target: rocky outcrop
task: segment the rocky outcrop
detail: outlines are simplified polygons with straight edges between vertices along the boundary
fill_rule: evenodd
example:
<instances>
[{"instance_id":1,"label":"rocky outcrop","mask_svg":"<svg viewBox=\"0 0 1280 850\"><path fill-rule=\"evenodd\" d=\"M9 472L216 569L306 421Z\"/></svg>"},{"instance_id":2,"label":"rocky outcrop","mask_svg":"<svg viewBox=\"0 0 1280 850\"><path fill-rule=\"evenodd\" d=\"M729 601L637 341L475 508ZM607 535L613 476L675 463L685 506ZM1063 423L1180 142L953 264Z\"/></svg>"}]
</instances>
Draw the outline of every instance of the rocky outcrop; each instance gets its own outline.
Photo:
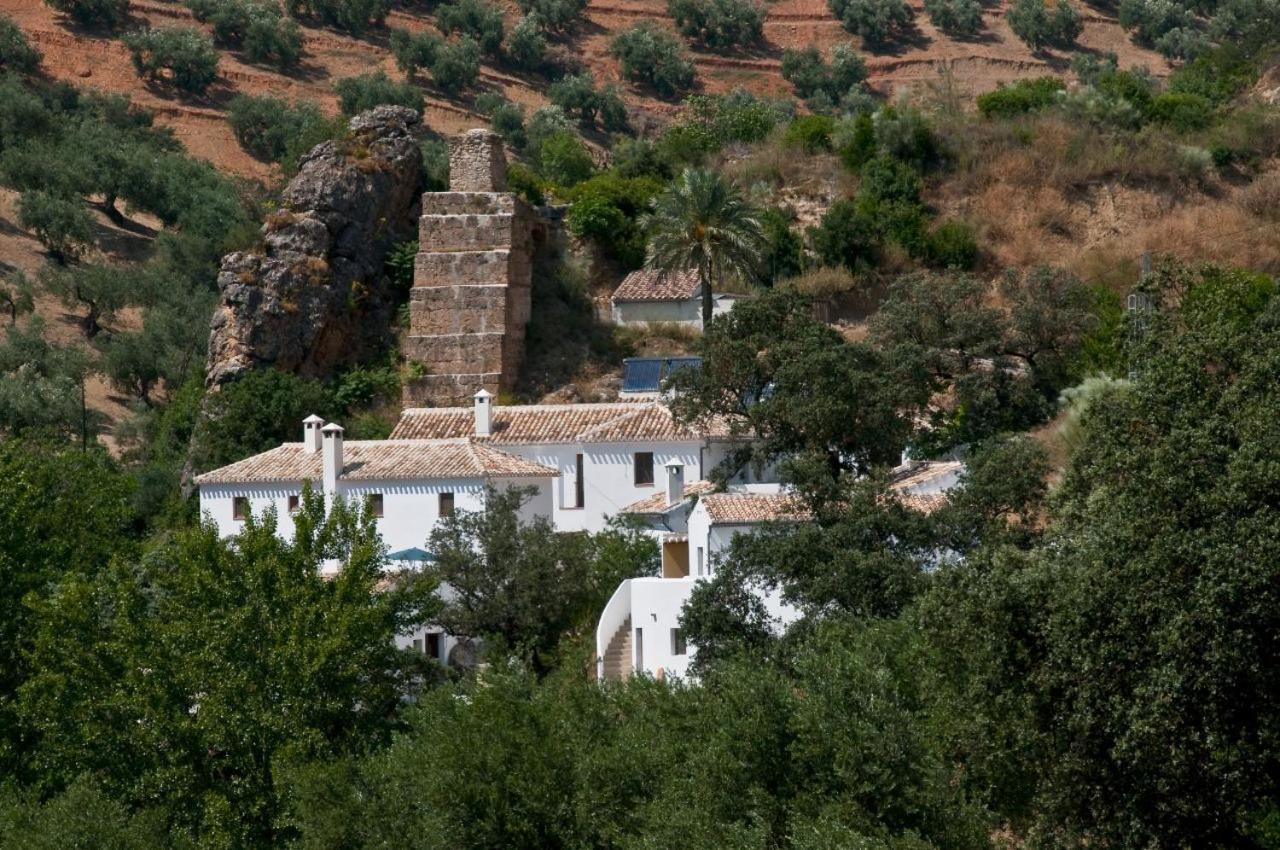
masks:
<instances>
[{"instance_id":1,"label":"rocky outcrop","mask_svg":"<svg viewBox=\"0 0 1280 850\"><path fill-rule=\"evenodd\" d=\"M347 137L319 145L300 163L300 169L283 193L281 210L269 216L263 229L263 242L256 250L231 253L223 259L218 277L220 300L212 321L207 367L207 383L214 388L253 368L268 366L315 377L368 356L387 342L394 323L395 295L383 273L386 254L393 245L414 238L422 161L417 135L418 113L402 107L381 106L351 119Z\"/></svg>"}]
</instances>

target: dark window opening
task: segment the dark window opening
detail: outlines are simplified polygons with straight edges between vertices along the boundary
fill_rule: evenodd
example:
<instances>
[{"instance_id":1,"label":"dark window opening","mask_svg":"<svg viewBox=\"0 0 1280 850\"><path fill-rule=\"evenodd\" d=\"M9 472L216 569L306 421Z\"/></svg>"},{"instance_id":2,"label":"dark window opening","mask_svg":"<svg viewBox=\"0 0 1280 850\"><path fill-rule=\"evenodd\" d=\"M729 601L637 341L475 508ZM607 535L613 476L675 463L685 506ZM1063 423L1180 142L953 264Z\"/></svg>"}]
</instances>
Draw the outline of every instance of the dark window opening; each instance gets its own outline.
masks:
<instances>
[{"instance_id":1,"label":"dark window opening","mask_svg":"<svg viewBox=\"0 0 1280 850\"><path fill-rule=\"evenodd\" d=\"M585 495L584 467L584 458L582 454L577 454L575 462L575 479L574 508L580 508L584 507Z\"/></svg>"},{"instance_id":2,"label":"dark window opening","mask_svg":"<svg viewBox=\"0 0 1280 850\"><path fill-rule=\"evenodd\" d=\"M299 512L300 508L300 496L296 495L290 495L288 498L288 512L291 514L295 514Z\"/></svg>"},{"instance_id":3,"label":"dark window opening","mask_svg":"<svg viewBox=\"0 0 1280 850\"><path fill-rule=\"evenodd\" d=\"M438 505L438 515L441 517L447 517L453 515L455 507L454 493L450 492L443 492L439 494Z\"/></svg>"},{"instance_id":4,"label":"dark window opening","mask_svg":"<svg viewBox=\"0 0 1280 850\"><path fill-rule=\"evenodd\" d=\"M250 512L250 503L248 497L239 496L233 498L233 519L239 521L243 521L248 519Z\"/></svg>"},{"instance_id":5,"label":"dark window opening","mask_svg":"<svg viewBox=\"0 0 1280 850\"><path fill-rule=\"evenodd\" d=\"M383 494L369 494L367 497L367 508L374 517L381 518L384 516L384 499Z\"/></svg>"},{"instance_id":6,"label":"dark window opening","mask_svg":"<svg viewBox=\"0 0 1280 850\"><path fill-rule=\"evenodd\" d=\"M651 485L654 483L654 458L652 452L637 452L634 456L634 482L636 486Z\"/></svg>"},{"instance_id":7,"label":"dark window opening","mask_svg":"<svg viewBox=\"0 0 1280 850\"><path fill-rule=\"evenodd\" d=\"M687 654L687 648L685 636L681 629L677 628L671 630L672 650L672 655L682 656Z\"/></svg>"},{"instance_id":8,"label":"dark window opening","mask_svg":"<svg viewBox=\"0 0 1280 850\"><path fill-rule=\"evenodd\" d=\"M438 660L440 659L441 643L442 634L438 633L428 633L425 637L426 643L425 654L429 657Z\"/></svg>"}]
</instances>

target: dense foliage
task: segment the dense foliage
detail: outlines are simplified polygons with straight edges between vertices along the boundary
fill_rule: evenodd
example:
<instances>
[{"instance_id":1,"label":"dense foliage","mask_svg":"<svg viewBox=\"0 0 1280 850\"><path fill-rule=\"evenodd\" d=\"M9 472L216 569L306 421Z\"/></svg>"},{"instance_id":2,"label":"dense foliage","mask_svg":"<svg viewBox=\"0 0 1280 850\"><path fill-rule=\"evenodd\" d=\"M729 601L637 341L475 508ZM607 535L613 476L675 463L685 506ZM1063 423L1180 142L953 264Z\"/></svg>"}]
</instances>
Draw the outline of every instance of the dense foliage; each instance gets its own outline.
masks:
<instances>
[{"instance_id":1,"label":"dense foliage","mask_svg":"<svg viewBox=\"0 0 1280 850\"><path fill-rule=\"evenodd\" d=\"M124 36L123 41L130 51L133 63L138 73L150 81L163 84L169 83L183 91L202 94L217 78L217 53L211 40L201 31L194 28L176 27L141 31Z\"/></svg>"}]
</instances>

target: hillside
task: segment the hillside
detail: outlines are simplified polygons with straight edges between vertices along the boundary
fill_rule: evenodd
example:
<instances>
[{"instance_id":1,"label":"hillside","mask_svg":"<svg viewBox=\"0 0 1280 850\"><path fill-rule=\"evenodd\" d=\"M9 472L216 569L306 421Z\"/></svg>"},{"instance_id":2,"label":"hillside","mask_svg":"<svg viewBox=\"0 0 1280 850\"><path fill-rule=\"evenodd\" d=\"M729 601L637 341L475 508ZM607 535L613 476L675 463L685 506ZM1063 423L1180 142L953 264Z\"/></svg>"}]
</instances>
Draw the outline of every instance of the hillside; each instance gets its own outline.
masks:
<instances>
[{"instance_id":1,"label":"hillside","mask_svg":"<svg viewBox=\"0 0 1280 850\"><path fill-rule=\"evenodd\" d=\"M44 70L54 78L107 91L127 93L139 104L155 110L161 123L173 129L190 151L231 173L260 180L270 180L271 169L240 149L224 119L227 104L236 93L271 94L290 99L312 99L336 113L333 81L381 67L396 76L385 29L359 39L331 30L306 27L302 64L289 75L243 62L234 52L221 52L218 83L204 98L178 99L145 86L134 71L127 51L118 39L74 27L45 4L28 0L0 0L0 12L10 14L44 56ZM1059 50L1034 53L1013 35L1004 19L1005 0L986 5L983 34L974 40L949 39L932 26L919 0L913 0L914 36L884 52L867 55L871 86L885 94L947 83L965 100L1007 81L1067 71L1070 57ZM820 0L779 0L768 5L765 26L766 46L747 55L694 52L700 90L713 94L742 86L758 94L781 95L790 91L779 70L782 49L816 45L824 50L837 43L856 43ZM554 46L600 81L619 81L618 62L607 52L611 35L643 19L669 21L664 0L590 0L586 23ZM1085 6L1083 33L1078 42L1086 53L1116 52L1123 68L1142 64L1158 75L1168 73L1168 63L1155 52L1135 46L1113 15ZM482 71L482 88L500 92L515 103L545 105L546 79L534 74L518 75L486 63ZM474 96L454 101L428 89L426 124L444 135L486 123L471 107ZM137 26L199 25L185 7L156 0L133 0L130 9ZM627 103L640 116L668 117L677 107L634 85L626 86ZM387 25L416 31L434 26L430 14L398 7L387 19ZM514 3L506 2L508 24L519 16Z\"/></svg>"}]
</instances>

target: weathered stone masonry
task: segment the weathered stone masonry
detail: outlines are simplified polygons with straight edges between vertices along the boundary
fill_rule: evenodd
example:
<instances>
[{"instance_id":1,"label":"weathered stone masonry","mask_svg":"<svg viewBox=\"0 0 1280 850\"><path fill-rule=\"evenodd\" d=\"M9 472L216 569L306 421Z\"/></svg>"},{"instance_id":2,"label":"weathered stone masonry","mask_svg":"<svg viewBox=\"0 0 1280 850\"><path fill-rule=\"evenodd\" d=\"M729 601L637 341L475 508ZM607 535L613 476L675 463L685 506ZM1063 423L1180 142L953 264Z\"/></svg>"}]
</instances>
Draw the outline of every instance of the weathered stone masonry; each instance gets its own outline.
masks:
<instances>
[{"instance_id":1,"label":"weathered stone masonry","mask_svg":"<svg viewBox=\"0 0 1280 850\"><path fill-rule=\"evenodd\" d=\"M488 130L473 130L453 140L450 191L423 195L414 285L410 295L410 331L404 347L404 356L425 366L428 374L405 385L404 400L407 405L441 405L466 404L481 386L494 393L513 390L524 352L525 326L530 317L532 264L539 245L547 241L547 223L517 195L506 191L506 164L500 137Z\"/></svg>"}]
</instances>

